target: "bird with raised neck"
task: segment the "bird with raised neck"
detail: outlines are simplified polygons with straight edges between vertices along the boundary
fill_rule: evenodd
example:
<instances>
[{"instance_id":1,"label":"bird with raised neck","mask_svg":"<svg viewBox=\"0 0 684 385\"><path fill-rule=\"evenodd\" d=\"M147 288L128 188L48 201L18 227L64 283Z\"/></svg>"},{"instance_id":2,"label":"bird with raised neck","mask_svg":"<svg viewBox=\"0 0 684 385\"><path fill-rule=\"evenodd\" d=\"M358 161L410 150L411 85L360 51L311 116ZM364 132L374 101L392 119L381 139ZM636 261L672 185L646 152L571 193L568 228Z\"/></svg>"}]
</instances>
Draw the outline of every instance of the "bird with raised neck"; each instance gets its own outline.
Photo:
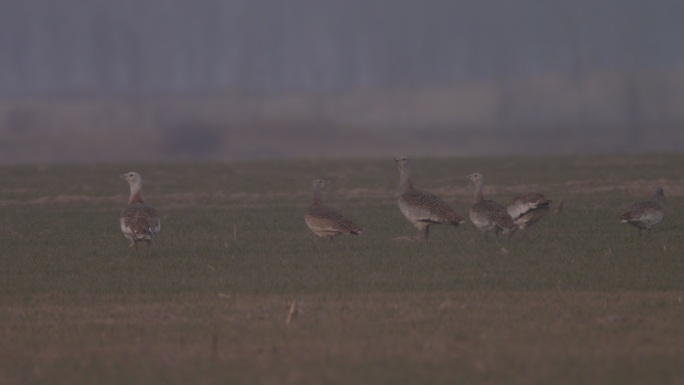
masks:
<instances>
[{"instance_id":1,"label":"bird with raised neck","mask_svg":"<svg viewBox=\"0 0 684 385\"><path fill-rule=\"evenodd\" d=\"M120 175L120 178L126 180L129 184L130 190L130 194L127 207L122 211L120 218L120 227L124 235L130 242L129 249L134 248L138 251L137 243L144 242L147 244L146 254L148 253L153 236L159 233L161 228L160 219L153 207L145 204L142 195L142 179L139 173L135 172L130 172Z\"/></svg>"},{"instance_id":2,"label":"bird with raised neck","mask_svg":"<svg viewBox=\"0 0 684 385\"><path fill-rule=\"evenodd\" d=\"M476 172L466 176L474 185L474 203L471 207L469 214L472 222L477 228L484 232L485 236L489 233L493 233L497 236L501 234L511 237L518 227L515 223L505 207L493 201L484 199L483 194L483 187L484 179L482 174Z\"/></svg>"},{"instance_id":3,"label":"bird with raised neck","mask_svg":"<svg viewBox=\"0 0 684 385\"><path fill-rule=\"evenodd\" d=\"M409 222L415 226L418 230L418 237L412 237L409 239L419 239L427 243L429 236L429 231L430 225L437 224L457 226L464 222L463 218L459 215L440 198L430 193L414 188L411 181L411 162L406 156L400 156L394 160L397 166L399 173L398 202L399 209Z\"/></svg>"}]
</instances>

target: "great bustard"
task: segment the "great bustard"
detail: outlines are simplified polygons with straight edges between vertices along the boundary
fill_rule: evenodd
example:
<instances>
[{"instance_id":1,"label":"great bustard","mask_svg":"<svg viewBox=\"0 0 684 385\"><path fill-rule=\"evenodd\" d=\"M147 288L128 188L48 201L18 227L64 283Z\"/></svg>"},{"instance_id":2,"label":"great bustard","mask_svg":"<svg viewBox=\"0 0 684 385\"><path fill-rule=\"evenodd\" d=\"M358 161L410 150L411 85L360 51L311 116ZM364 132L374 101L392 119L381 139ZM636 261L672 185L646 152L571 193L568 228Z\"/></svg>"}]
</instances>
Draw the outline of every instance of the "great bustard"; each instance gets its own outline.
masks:
<instances>
[{"instance_id":1,"label":"great bustard","mask_svg":"<svg viewBox=\"0 0 684 385\"><path fill-rule=\"evenodd\" d=\"M550 208L551 200L547 199L543 194L536 192L526 192L514 197L506 208L508 213L521 231L534 224L547 214Z\"/></svg>"},{"instance_id":2,"label":"great bustard","mask_svg":"<svg viewBox=\"0 0 684 385\"><path fill-rule=\"evenodd\" d=\"M518 227L513 220L511 216L507 211L505 207L493 201L484 199L482 191L484 179L481 173L473 173L467 176L474 184L474 192L475 202L469 212L472 223L479 229L485 233L485 237L490 232L496 235L501 234L511 237Z\"/></svg>"},{"instance_id":3,"label":"great bustard","mask_svg":"<svg viewBox=\"0 0 684 385\"><path fill-rule=\"evenodd\" d=\"M137 252L137 242L146 242L148 251L154 235L158 234L161 227L159 218L154 208L145 204L142 198L142 180L140 175L136 172L129 172L119 176L128 182L130 187L130 196L127 208L122 211L120 218L120 226L124 235L130 242L129 249L134 247Z\"/></svg>"},{"instance_id":4,"label":"great bustard","mask_svg":"<svg viewBox=\"0 0 684 385\"><path fill-rule=\"evenodd\" d=\"M323 206L321 202L321 190L327 185L328 181L324 179L317 179L312 182L313 192L313 202L308 208L305 214L305 222L311 231L320 237L326 237L332 240L334 236L342 234L348 234L357 235L362 233L362 229L336 210Z\"/></svg>"},{"instance_id":5,"label":"great bustard","mask_svg":"<svg viewBox=\"0 0 684 385\"><path fill-rule=\"evenodd\" d=\"M642 230L646 229L649 236L650 236L651 228L662 221L664 217L665 211L662 205L657 200L660 200L664 198L664 191L662 187L658 186L653 193L653 195L656 200L639 202L633 204L630 210L620 216L621 222L625 222L637 227L639 236L642 236Z\"/></svg>"},{"instance_id":6,"label":"great bustard","mask_svg":"<svg viewBox=\"0 0 684 385\"><path fill-rule=\"evenodd\" d=\"M414 188L410 180L411 170L411 161L407 158L403 156L395 159L400 174L398 193L398 205L402 213L419 231L419 238L427 243L429 235L429 226L432 224L440 224L457 226L465 221L460 216L440 198L432 194Z\"/></svg>"}]
</instances>

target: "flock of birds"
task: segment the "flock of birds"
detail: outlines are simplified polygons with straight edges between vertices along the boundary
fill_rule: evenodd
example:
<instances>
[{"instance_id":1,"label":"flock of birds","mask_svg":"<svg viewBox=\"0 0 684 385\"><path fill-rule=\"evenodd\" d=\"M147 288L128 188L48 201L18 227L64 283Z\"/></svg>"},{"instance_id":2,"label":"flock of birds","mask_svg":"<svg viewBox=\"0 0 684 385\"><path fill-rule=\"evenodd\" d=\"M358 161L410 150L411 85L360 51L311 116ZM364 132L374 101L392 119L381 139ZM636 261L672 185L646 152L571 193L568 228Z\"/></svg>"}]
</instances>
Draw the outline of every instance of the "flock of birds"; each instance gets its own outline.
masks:
<instances>
[{"instance_id":1,"label":"flock of birds","mask_svg":"<svg viewBox=\"0 0 684 385\"><path fill-rule=\"evenodd\" d=\"M511 237L516 231L525 229L536 223L548 213L552 201L539 192L527 192L514 197L508 205L504 206L494 201L485 199L483 195L483 174L473 173L466 177L474 184L474 202L469 211L470 220L487 238L489 234ZM411 161L404 156L395 159L399 174L398 203L399 209L406 219L418 229L418 237L402 237L428 242L430 225L447 225L458 226L464 223L464 219L436 195L415 188L411 182ZM140 174L133 171L119 176L130 184L130 196L127 207L123 211L120 218L120 224L123 234L130 242L129 249L138 249L137 244L145 241L148 251L153 238L161 229L160 219L154 208L144 203L142 196L142 180ZM312 182L313 192L313 201L304 214L305 223L313 233L320 237L332 239L336 236L346 234L357 235L362 233L362 229L338 211L323 205L321 200L322 190L328 183L325 179L317 179ZM650 236L651 228L663 220L665 209L656 201L645 201L634 203L630 210L620 216L620 221L636 226L640 237L645 229ZM659 186L653 194L658 197L664 197L664 190ZM562 204L555 210L560 211Z\"/></svg>"},{"instance_id":2,"label":"flock of birds","mask_svg":"<svg viewBox=\"0 0 684 385\"><path fill-rule=\"evenodd\" d=\"M483 198L482 188L484 179L481 173L474 173L467 176L474 183L475 201L469 212L471 222L486 235L490 234L510 236L517 230L522 230L538 221L549 211L551 201L540 193L530 192L516 196L507 207ZM399 173L398 207L407 220L418 229L418 236L401 238L428 241L430 226L440 224L458 226L466 221L438 196L414 187L411 181L411 161L405 157L395 159ZM327 183L323 180L318 179L313 182L314 198L305 215L306 224L318 236L331 238L343 234L360 234L362 229L337 211L321 204L321 189Z\"/></svg>"}]
</instances>

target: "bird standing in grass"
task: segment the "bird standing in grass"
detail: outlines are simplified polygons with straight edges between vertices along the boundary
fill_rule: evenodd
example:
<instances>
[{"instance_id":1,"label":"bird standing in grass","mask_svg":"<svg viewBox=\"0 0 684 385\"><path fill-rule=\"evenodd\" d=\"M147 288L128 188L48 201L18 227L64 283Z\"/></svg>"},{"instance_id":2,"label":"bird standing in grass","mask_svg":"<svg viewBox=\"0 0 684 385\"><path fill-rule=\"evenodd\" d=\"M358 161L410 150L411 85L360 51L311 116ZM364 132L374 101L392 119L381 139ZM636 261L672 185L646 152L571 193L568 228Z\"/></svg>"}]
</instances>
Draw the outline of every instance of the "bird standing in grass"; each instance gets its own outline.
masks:
<instances>
[{"instance_id":1,"label":"bird standing in grass","mask_svg":"<svg viewBox=\"0 0 684 385\"><path fill-rule=\"evenodd\" d=\"M638 234L641 238L642 230L647 230L647 234L650 235L652 227L663 220L665 211L663 207L658 201L664 199L664 191L662 187L658 186L653 193L655 200L638 202L633 204L630 210L620 216L621 222L628 223L638 228Z\"/></svg>"},{"instance_id":2,"label":"bird standing in grass","mask_svg":"<svg viewBox=\"0 0 684 385\"><path fill-rule=\"evenodd\" d=\"M159 233L161 227L160 223L160 219L154 208L145 204L142 197L142 177L136 172L129 172L119 176L128 182L130 187L130 195L127 208L122 211L120 218L120 226L124 235L130 242L129 249L134 248L138 251L137 242L146 242L147 246L146 255L149 250L153 236Z\"/></svg>"},{"instance_id":3,"label":"bird standing in grass","mask_svg":"<svg viewBox=\"0 0 684 385\"><path fill-rule=\"evenodd\" d=\"M470 211L470 218L473 224L484 233L486 238L488 233L493 233L497 236L501 234L511 237L518 227L511 216L507 211L505 207L493 201L484 199L482 191L484 178L481 173L473 173L467 176L474 184L474 192L475 202Z\"/></svg>"},{"instance_id":4,"label":"bird standing in grass","mask_svg":"<svg viewBox=\"0 0 684 385\"><path fill-rule=\"evenodd\" d=\"M410 180L411 172L411 161L407 158L402 156L395 159L398 169L400 175L398 193L398 205L402 214L419 230L419 237L409 239L418 239L427 242L429 235L429 226L433 224L438 224L458 226L464 222L463 218L459 215L440 198L432 194L414 188Z\"/></svg>"},{"instance_id":5,"label":"bird standing in grass","mask_svg":"<svg viewBox=\"0 0 684 385\"><path fill-rule=\"evenodd\" d=\"M535 192L526 192L513 198L511 202L507 207L507 211L520 230L524 230L526 228L531 226L547 214L550 209L551 200L547 199L543 194Z\"/></svg>"},{"instance_id":6,"label":"bird standing in grass","mask_svg":"<svg viewBox=\"0 0 684 385\"><path fill-rule=\"evenodd\" d=\"M308 208L305 214L305 221L307 225L312 232L320 237L326 237L332 240L336 236L342 234L348 234L357 235L362 233L362 229L337 211L322 205L321 200L322 189L327 185L328 181L324 179L317 179L312 182L313 192L313 202Z\"/></svg>"}]
</instances>

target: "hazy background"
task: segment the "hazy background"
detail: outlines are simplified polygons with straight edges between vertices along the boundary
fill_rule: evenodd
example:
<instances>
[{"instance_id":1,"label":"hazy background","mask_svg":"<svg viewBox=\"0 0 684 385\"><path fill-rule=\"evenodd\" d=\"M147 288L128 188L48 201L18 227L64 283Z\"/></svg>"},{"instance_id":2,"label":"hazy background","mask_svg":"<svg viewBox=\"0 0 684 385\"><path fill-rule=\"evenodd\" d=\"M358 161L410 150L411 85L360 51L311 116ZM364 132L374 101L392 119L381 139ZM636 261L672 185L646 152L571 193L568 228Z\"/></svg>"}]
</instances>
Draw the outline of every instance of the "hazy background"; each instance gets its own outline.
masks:
<instances>
[{"instance_id":1,"label":"hazy background","mask_svg":"<svg viewBox=\"0 0 684 385\"><path fill-rule=\"evenodd\" d=\"M0 162L201 160L325 156L356 156L562 153L684 150L684 1L676 0L143 0L0 0Z\"/></svg>"}]
</instances>

